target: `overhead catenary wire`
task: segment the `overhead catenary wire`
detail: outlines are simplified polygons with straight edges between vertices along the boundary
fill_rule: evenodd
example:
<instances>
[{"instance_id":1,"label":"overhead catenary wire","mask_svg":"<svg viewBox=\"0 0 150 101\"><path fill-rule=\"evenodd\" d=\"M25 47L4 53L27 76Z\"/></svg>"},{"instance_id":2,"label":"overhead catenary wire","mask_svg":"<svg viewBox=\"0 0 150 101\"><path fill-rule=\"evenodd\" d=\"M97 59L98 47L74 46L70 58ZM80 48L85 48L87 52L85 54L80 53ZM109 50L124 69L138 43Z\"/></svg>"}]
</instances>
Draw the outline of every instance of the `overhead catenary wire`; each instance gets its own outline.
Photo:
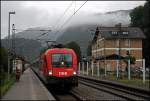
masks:
<instances>
[{"instance_id":1,"label":"overhead catenary wire","mask_svg":"<svg viewBox=\"0 0 150 101\"><path fill-rule=\"evenodd\" d=\"M61 25L61 27L54 33L57 34L60 30L61 29L65 26L65 23L66 24L70 21L75 14L86 4L88 0L86 0L74 13L67 19L69 20L66 20L64 24Z\"/></svg>"},{"instance_id":2,"label":"overhead catenary wire","mask_svg":"<svg viewBox=\"0 0 150 101\"><path fill-rule=\"evenodd\" d=\"M67 24L78 11L86 4L88 0L86 0L75 12L75 10L74 8L74 13L64 22L56 32L55 34L57 34L60 30L61 29ZM61 18L57 21L60 21L62 18L71 6L73 3L74 2L72 2L65 11L62 16L62 17L59 17ZM48 32L41 34L43 35L37 36L39 37L35 39L35 40L49 32L48 30ZM21 46L25 44L27 42L24 43L18 46ZM76 3L75 6L76 8ZM33 31L33 30L32 29L32 31ZM39 31L40 31L40 30L39 29ZM51 30L50 29L50 31L51 31Z\"/></svg>"},{"instance_id":3,"label":"overhead catenary wire","mask_svg":"<svg viewBox=\"0 0 150 101\"><path fill-rule=\"evenodd\" d=\"M59 16L61 17L55 22L59 24L59 23L62 19L71 6L72 6L73 2L73 0L65 10L63 14L61 15L63 16ZM55 24L53 28L57 27L56 26L56 24Z\"/></svg>"},{"instance_id":4,"label":"overhead catenary wire","mask_svg":"<svg viewBox=\"0 0 150 101\"><path fill-rule=\"evenodd\" d=\"M75 1L74 13L75 15L76 5L76 0Z\"/></svg>"},{"instance_id":5,"label":"overhead catenary wire","mask_svg":"<svg viewBox=\"0 0 150 101\"><path fill-rule=\"evenodd\" d=\"M51 31L51 30L39 29L40 30L35 29L37 30L33 29L14 29L14 30L19 32L20 31Z\"/></svg>"},{"instance_id":6,"label":"overhead catenary wire","mask_svg":"<svg viewBox=\"0 0 150 101\"><path fill-rule=\"evenodd\" d=\"M73 0L66 9L62 15L56 22L60 23L58 22L61 21L64 16L71 6L72 6L73 2ZM26 30L20 29L16 29L14 30L21 31L44 31L42 30ZM44 34L45 35L46 34L49 32L50 31L52 30L49 30L49 31L45 33L44 33L41 35L37 36L39 37L35 39L35 40L42 36L44 36L42 35ZM22 44L18 46L21 46L25 44L25 43ZM54 29L56 26L55 24Z\"/></svg>"},{"instance_id":7,"label":"overhead catenary wire","mask_svg":"<svg viewBox=\"0 0 150 101\"><path fill-rule=\"evenodd\" d=\"M48 31L37 36L38 37L34 39L36 40L41 37L49 33L51 30L45 30L41 29L37 30L32 30L26 29L28 30L18 29L13 29L16 31L42 31L40 32L44 31ZM26 43L28 42L25 42L19 45L20 46L21 46L25 44Z\"/></svg>"},{"instance_id":8,"label":"overhead catenary wire","mask_svg":"<svg viewBox=\"0 0 150 101\"><path fill-rule=\"evenodd\" d=\"M58 22L59 23L62 19L71 6L72 6L73 2L73 0L65 10L61 17L55 22ZM44 30L28 30L30 29L26 30L20 29L14 29L17 31L46 31ZM52 30L46 30L48 31L38 36L37 37L35 40L39 39L41 37L46 34L50 32ZM20 43L19 47L24 45L29 42L25 42L21 44ZM55 29L56 25L56 23L54 27Z\"/></svg>"},{"instance_id":9,"label":"overhead catenary wire","mask_svg":"<svg viewBox=\"0 0 150 101\"><path fill-rule=\"evenodd\" d=\"M38 37L34 39L36 40L41 37L47 34L48 32L49 34L49 29L48 31L37 36ZM19 47L26 44L27 42L28 44L28 41L23 43L18 45L18 47ZM31 29L31 31L32 31L32 30ZM38 29L38 31L39 31L39 30Z\"/></svg>"}]
</instances>

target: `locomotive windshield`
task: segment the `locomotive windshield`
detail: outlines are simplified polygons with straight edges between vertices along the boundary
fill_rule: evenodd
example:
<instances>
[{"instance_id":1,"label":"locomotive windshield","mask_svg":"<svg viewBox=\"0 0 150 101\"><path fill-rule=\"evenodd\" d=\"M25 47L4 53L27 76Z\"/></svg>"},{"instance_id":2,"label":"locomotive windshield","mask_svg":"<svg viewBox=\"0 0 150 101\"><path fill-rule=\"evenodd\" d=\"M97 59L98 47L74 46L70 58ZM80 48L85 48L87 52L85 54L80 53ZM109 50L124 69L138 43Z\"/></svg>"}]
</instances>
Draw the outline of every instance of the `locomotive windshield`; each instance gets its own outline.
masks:
<instances>
[{"instance_id":1,"label":"locomotive windshield","mask_svg":"<svg viewBox=\"0 0 150 101\"><path fill-rule=\"evenodd\" d=\"M52 66L55 67L68 67L72 66L72 55L70 54L52 54Z\"/></svg>"}]
</instances>

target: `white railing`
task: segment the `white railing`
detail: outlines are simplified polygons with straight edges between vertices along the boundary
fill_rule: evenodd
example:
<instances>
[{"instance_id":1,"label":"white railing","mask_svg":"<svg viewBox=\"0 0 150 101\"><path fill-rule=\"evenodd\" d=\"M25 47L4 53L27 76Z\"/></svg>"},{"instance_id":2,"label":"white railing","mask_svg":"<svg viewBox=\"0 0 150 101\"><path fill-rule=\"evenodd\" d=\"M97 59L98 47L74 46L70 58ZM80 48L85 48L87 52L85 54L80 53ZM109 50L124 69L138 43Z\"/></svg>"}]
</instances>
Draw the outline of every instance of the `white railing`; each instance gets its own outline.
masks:
<instances>
[{"instance_id":1,"label":"white railing","mask_svg":"<svg viewBox=\"0 0 150 101\"><path fill-rule=\"evenodd\" d=\"M103 74L99 74L101 73L100 70L101 72L100 68L100 64L99 63L95 63L91 62L92 63L88 62L79 62L78 65L78 73L82 75L84 75L91 76L89 75L93 76L97 75L95 76L99 77ZM142 75L143 83L145 83L146 74L145 71L146 73L145 66L145 59L141 59L139 60L135 60L137 61L141 61L142 63ZM128 80L131 80L131 64L129 59L128 62L128 69L127 74ZM119 78L119 60L116 60L116 64L117 62L116 67L116 77ZM107 73L107 69L105 68L104 67L105 71L104 70L105 74L103 75L108 76L106 75Z\"/></svg>"}]
</instances>

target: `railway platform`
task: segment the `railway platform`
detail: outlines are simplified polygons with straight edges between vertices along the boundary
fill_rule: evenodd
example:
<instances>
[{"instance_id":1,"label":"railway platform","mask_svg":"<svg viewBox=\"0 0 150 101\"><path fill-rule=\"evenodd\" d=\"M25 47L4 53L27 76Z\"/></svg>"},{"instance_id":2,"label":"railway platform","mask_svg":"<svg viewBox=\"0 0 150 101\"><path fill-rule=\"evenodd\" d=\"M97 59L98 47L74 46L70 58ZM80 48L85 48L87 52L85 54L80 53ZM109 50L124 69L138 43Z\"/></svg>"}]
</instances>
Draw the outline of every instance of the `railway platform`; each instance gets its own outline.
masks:
<instances>
[{"instance_id":1,"label":"railway platform","mask_svg":"<svg viewBox=\"0 0 150 101\"><path fill-rule=\"evenodd\" d=\"M25 70L23 74L22 74L19 82L15 82L9 90L2 98L1 100L55 100L55 99L52 95L45 87L39 79L29 67L26 71Z\"/></svg>"}]
</instances>

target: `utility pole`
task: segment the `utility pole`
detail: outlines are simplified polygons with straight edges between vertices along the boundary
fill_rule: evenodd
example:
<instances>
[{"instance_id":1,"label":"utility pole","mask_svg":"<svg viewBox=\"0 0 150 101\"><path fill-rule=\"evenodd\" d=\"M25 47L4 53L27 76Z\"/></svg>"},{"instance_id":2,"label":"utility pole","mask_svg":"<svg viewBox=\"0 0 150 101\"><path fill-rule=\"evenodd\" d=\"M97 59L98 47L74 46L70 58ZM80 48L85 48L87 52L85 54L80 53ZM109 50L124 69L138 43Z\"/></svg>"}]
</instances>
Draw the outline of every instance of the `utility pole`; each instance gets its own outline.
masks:
<instances>
[{"instance_id":1,"label":"utility pole","mask_svg":"<svg viewBox=\"0 0 150 101\"><path fill-rule=\"evenodd\" d=\"M15 14L15 12L9 12L8 21L8 81L9 79L10 67L10 52L11 54L10 49L10 16L11 14Z\"/></svg>"},{"instance_id":2,"label":"utility pole","mask_svg":"<svg viewBox=\"0 0 150 101\"><path fill-rule=\"evenodd\" d=\"M13 68L13 73L16 67L16 60L15 62L16 57L15 46L15 26L16 25L12 24L12 54L13 52L12 62L13 66L12 64Z\"/></svg>"}]
</instances>

